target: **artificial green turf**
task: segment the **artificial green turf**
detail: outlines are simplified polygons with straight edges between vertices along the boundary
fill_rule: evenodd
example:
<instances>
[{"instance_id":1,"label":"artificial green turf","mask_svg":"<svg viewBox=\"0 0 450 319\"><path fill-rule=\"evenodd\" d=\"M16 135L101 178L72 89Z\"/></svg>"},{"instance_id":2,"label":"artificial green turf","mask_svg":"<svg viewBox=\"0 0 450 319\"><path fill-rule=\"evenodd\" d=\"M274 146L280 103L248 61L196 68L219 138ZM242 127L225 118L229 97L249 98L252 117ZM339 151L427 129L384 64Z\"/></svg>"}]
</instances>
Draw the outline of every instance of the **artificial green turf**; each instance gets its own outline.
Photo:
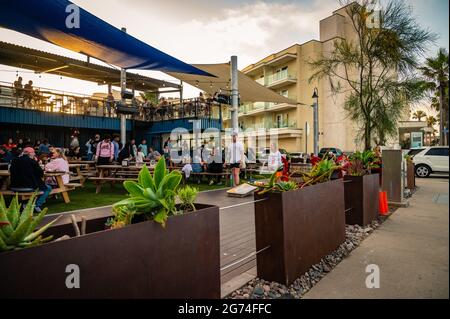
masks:
<instances>
[{"instance_id":1,"label":"artificial green turf","mask_svg":"<svg viewBox=\"0 0 450 319\"><path fill-rule=\"evenodd\" d=\"M125 198L127 193L121 184L116 184L111 187L110 184L103 184L100 194L95 194L96 186L91 182L86 182L84 187L80 187L74 190L69 192L70 203L66 204L63 200L61 195L57 198L53 197L49 198L43 207L48 207L49 211L48 213L52 214L89 208L111 205ZM203 191L219 189L227 187L226 185L219 186L217 185L210 186L204 183L200 184L189 184L199 189L199 191Z\"/></svg>"}]
</instances>

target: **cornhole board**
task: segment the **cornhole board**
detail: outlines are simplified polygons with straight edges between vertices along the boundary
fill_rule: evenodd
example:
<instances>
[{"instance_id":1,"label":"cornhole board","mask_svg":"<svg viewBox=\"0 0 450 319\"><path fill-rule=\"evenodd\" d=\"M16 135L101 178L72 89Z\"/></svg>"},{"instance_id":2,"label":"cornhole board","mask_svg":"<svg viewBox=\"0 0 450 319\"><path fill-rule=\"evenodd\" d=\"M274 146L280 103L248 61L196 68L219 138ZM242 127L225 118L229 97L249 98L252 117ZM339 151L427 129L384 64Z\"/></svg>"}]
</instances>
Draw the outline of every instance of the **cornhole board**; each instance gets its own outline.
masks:
<instances>
[{"instance_id":1,"label":"cornhole board","mask_svg":"<svg viewBox=\"0 0 450 319\"><path fill-rule=\"evenodd\" d=\"M258 187L253 186L246 183L241 185L240 185L231 189L227 191L228 196L233 197L241 197L239 198L246 197L252 195L254 191L258 189Z\"/></svg>"}]
</instances>

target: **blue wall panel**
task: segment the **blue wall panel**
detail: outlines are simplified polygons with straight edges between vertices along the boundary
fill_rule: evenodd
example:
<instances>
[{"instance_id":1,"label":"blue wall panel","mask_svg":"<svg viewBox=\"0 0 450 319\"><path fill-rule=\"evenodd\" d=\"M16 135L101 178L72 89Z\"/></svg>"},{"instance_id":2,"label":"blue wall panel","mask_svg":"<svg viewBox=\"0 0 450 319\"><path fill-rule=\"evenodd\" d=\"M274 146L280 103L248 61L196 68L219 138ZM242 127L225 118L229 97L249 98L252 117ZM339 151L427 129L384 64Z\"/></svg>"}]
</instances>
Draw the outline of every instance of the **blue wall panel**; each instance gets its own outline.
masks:
<instances>
[{"instance_id":1,"label":"blue wall panel","mask_svg":"<svg viewBox=\"0 0 450 319\"><path fill-rule=\"evenodd\" d=\"M115 119L91 116L73 115L38 111L4 107L0 107L0 123L21 124L52 126L76 128L85 128L109 130L120 130L120 119ZM127 131L131 131L131 121L127 120Z\"/></svg>"}]
</instances>

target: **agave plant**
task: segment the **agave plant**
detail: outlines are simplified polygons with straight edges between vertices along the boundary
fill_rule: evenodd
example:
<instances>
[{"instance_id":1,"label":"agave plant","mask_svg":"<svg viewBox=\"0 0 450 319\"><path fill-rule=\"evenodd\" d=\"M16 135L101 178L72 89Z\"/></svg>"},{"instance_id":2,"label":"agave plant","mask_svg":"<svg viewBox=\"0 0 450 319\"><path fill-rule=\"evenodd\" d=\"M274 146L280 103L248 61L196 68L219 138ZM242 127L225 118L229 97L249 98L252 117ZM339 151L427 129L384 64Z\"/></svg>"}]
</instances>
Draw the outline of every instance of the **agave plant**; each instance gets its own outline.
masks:
<instances>
[{"instance_id":1,"label":"agave plant","mask_svg":"<svg viewBox=\"0 0 450 319\"><path fill-rule=\"evenodd\" d=\"M43 239L42 234L59 219L59 217L37 230L36 229L47 212L47 208L43 209L37 216L33 216L36 198L36 193L30 199L21 213L21 206L17 194L12 200L8 208L2 195L0 198L0 251L6 251L36 246L49 241L52 240L52 235Z\"/></svg>"},{"instance_id":2,"label":"agave plant","mask_svg":"<svg viewBox=\"0 0 450 319\"><path fill-rule=\"evenodd\" d=\"M176 213L175 202L176 190L180 183L182 178L181 173L177 171L167 172L164 158L162 156L156 165L153 176L149 171L145 164L139 172L138 182L130 181L125 181L123 184L126 190L129 192L130 198L120 201L112 206L116 209L118 207L133 204L136 209L136 214L144 214L148 217L159 223L164 227L169 215Z\"/></svg>"}]
</instances>

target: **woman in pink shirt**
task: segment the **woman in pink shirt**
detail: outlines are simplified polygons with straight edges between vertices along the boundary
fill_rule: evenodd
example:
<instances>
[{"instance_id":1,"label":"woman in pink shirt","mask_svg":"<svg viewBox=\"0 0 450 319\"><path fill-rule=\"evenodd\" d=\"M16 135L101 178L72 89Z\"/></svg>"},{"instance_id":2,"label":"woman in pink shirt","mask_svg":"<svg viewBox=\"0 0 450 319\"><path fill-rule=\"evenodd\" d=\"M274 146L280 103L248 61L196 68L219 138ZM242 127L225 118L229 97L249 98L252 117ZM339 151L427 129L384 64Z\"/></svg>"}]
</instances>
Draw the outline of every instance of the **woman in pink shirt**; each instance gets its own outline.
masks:
<instances>
[{"instance_id":1,"label":"woman in pink shirt","mask_svg":"<svg viewBox=\"0 0 450 319\"><path fill-rule=\"evenodd\" d=\"M96 154L97 162L98 165L107 165L111 163L113 161L114 157L114 147L111 141L111 139L109 135L105 135L103 141L97 144Z\"/></svg>"},{"instance_id":2,"label":"woman in pink shirt","mask_svg":"<svg viewBox=\"0 0 450 319\"><path fill-rule=\"evenodd\" d=\"M70 171L68 162L61 149L56 148L52 154L51 155L51 159L49 163L45 165L45 171L51 172L55 171L60 172L68 172L62 176L63 182L65 184L69 183L70 175L69 176L69 171ZM46 181L48 184L53 185L53 186L57 184L55 179L53 177L49 177Z\"/></svg>"}]
</instances>

